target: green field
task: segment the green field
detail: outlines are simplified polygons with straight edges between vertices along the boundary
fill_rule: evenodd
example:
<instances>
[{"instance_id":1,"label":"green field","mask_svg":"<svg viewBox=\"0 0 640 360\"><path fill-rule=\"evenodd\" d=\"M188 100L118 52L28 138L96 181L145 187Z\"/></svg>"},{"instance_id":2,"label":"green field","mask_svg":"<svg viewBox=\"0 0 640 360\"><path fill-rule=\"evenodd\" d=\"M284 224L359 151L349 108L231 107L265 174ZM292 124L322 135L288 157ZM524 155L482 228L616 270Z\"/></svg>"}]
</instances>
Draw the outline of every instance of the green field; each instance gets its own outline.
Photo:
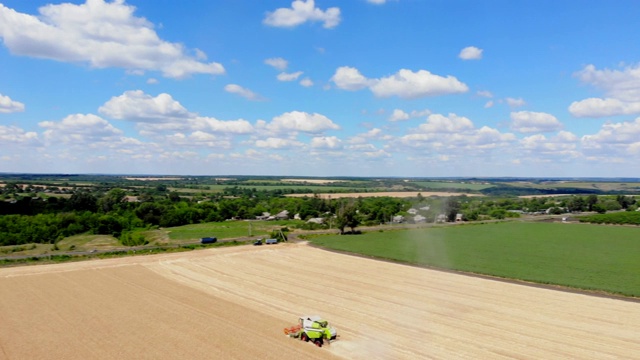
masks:
<instances>
[{"instance_id":1,"label":"green field","mask_svg":"<svg viewBox=\"0 0 640 360\"><path fill-rule=\"evenodd\" d=\"M607 226L583 224L535 223L506 222L506 223L469 225L368 233L360 235L315 237L309 240L323 247L407 263L549 284L635 296L640 296L640 228Z\"/></svg>"},{"instance_id":2,"label":"green field","mask_svg":"<svg viewBox=\"0 0 640 360\"><path fill-rule=\"evenodd\" d=\"M492 184L472 183L458 182L427 181L412 181L408 184L416 185L422 188L429 190L456 189L454 190L465 190L478 191L495 186Z\"/></svg>"},{"instance_id":3,"label":"green field","mask_svg":"<svg viewBox=\"0 0 640 360\"><path fill-rule=\"evenodd\" d=\"M272 231L292 224L294 220L288 221L232 221L212 223L196 224L167 228L169 239L173 241L185 241L190 242L197 241L203 237L216 237L220 240L231 238L247 237L250 235L256 237L265 237Z\"/></svg>"}]
</instances>

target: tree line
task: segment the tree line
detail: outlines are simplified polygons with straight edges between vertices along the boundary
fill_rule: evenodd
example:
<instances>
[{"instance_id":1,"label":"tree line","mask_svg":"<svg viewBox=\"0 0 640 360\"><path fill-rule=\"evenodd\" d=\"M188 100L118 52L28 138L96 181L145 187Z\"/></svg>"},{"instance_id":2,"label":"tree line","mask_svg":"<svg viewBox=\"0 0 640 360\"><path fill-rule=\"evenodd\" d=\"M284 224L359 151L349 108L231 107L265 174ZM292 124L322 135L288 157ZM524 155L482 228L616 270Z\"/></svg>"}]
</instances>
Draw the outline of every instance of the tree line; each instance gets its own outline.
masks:
<instances>
[{"instance_id":1,"label":"tree line","mask_svg":"<svg viewBox=\"0 0 640 360\"><path fill-rule=\"evenodd\" d=\"M505 198L460 196L444 198L434 197L426 198L419 195L414 198L368 197L345 199L323 199L316 196L308 197L285 197L274 194L250 192L228 196L215 195L208 198L187 198L174 191L169 192L166 187L160 186L139 193L132 199L130 193L120 188L104 189L75 189L70 197L47 197L19 196L10 201L0 201L0 245L19 245L31 243L46 243L53 244L65 237L85 233L116 236L124 245L135 245L144 243L144 239L134 233L135 229L148 229L154 227L170 227L209 222L217 222L233 219L254 219L264 213L276 214L286 209L291 216L297 214L300 219L323 218L322 223L309 223L301 222L299 226L304 228L333 227L343 232L349 228L353 233L359 225L375 225L392 221L395 215L404 215L408 223L418 214L430 223L443 214L447 221L455 221L460 215L464 221L475 221L519 216L519 213L557 213L591 211L601 213L614 210L634 210L638 207L634 197L621 195L615 196L573 196L560 199L542 197L527 199L512 197Z\"/></svg>"}]
</instances>

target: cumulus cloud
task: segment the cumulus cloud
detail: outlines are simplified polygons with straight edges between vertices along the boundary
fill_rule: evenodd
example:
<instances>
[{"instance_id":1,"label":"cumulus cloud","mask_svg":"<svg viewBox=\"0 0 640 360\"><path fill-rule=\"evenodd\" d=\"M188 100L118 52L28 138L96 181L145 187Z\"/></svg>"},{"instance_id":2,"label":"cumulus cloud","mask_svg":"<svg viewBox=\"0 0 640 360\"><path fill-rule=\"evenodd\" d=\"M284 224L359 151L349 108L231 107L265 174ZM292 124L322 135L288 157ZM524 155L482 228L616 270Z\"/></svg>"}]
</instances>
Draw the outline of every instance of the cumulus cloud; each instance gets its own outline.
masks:
<instances>
[{"instance_id":1,"label":"cumulus cloud","mask_svg":"<svg viewBox=\"0 0 640 360\"><path fill-rule=\"evenodd\" d=\"M394 109L390 117L389 116L389 121L395 122L396 121L408 120L410 118L409 114L404 111L400 109Z\"/></svg>"},{"instance_id":2,"label":"cumulus cloud","mask_svg":"<svg viewBox=\"0 0 640 360\"><path fill-rule=\"evenodd\" d=\"M607 123L603 125L598 133L591 135L586 135L582 137L581 141L585 149L591 152L596 152L600 154L611 154L615 156L620 156L636 154L635 150L640 147L640 117L635 120L636 121L615 123Z\"/></svg>"},{"instance_id":3,"label":"cumulus cloud","mask_svg":"<svg viewBox=\"0 0 640 360\"><path fill-rule=\"evenodd\" d=\"M187 123L190 129L201 131L230 134L249 134L254 132L254 128L251 123L243 119L231 120L221 120L211 117L206 117L198 116L188 120Z\"/></svg>"},{"instance_id":4,"label":"cumulus cloud","mask_svg":"<svg viewBox=\"0 0 640 360\"><path fill-rule=\"evenodd\" d=\"M477 95L481 97L490 98L494 97L493 96L493 95L490 91L484 90L482 91L477 91Z\"/></svg>"},{"instance_id":5,"label":"cumulus cloud","mask_svg":"<svg viewBox=\"0 0 640 360\"><path fill-rule=\"evenodd\" d=\"M478 48L474 46L468 46L470 47L466 47L460 51L458 57L463 60L478 60L482 58L483 49Z\"/></svg>"},{"instance_id":6,"label":"cumulus cloud","mask_svg":"<svg viewBox=\"0 0 640 360\"><path fill-rule=\"evenodd\" d=\"M430 73L429 71L421 70L414 72L402 68L399 72L391 76L379 79L370 88L374 95L381 97L387 97L396 96L410 99L424 97L460 93L468 92L468 86L452 76L444 77Z\"/></svg>"},{"instance_id":7,"label":"cumulus cloud","mask_svg":"<svg viewBox=\"0 0 640 360\"><path fill-rule=\"evenodd\" d=\"M272 12L267 13L263 23L269 26L280 27L287 27L292 28L307 22L322 22L324 28L330 29L335 27L341 22L339 7L332 7L325 10L315 7L315 0L296 0L291 3L291 8L280 8Z\"/></svg>"},{"instance_id":8,"label":"cumulus cloud","mask_svg":"<svg viewBox=\"0 0 640 360\"><path fill-rule=\"evenodd\" d=\"M400 109L394 109L392 113L389 118L390 119L388 120L393 122L407 120L413 118L427 116L431 114L431 111L427 109L419 111L414 110L409 113L406 112Z\"/></svg>"},{"instance_id":9,"label":"cumulus cloud","mask_svg":"<svg viewBox=\"0 0 640 360\"><path fill-rule=\"evenodd\" d=\"M342 141L334 136L329 137L316 137L312 138L310 146L315 149L330 149L334 150L342 147Z\"/></svg>"},{"instance_id":10,"label":"cumulus cloud","mask_svg":"<svg viewBox=\"0 0 640 360\"><path fill-rule=\"evenodd\" d=\"M224 87L224 90L230 93L235 94L236 94L249 100L256 101L260 101L264 99L263 97L259 95L248 89L236 84L229 84Z\"/></svg>"},{"instance_id":11,"label":"cumulus cloud","mask_svg":"<svg viewBox=\"0 0 640 360\"><path fill-rule=\"evenodd\" d=\"M190 112L168 94L164 93L154 97L138 90L124 92L121 96L113 97L98 109L101 114L110 118L115 119L136 122L141 135L155 137L168 136L169 139L178 140L181 134L188 136L193 133L202 138L202 132L229 135L240 135L253 133L255 129L248 121L242 119L234 120L221 120L211 117L200 116L196 113Z\"/></svg>"},{"instance_id":12,"label":"cumulus cloud","mask_svg":"<svg viewBox=\"0 0 640 360\"><path fill-rule=\"evenodd\" d=\"M620 115L636 114L640 113L640 63L633 66L629 66L619 70L613 70L607 69L599 70L593 65L588 65L574 74L581 82L602 90L606 97L604 98L590 98L574 102L568 107L571 114L577 117L602 117Z\"/></svg>"},{"instance_id":13,"label":"cumulus cloud","mask_svg":"<svg viewBox=\"0 0 640 360\"><path fill-rule=\"evenodd\" d=\"M173 99L170 94L162 93L155 97L144 93L142 90L125 91L122 95L113 97L98 109L100 113L110 118L122 120L155 122L160 121L168 121L173 119L190 117L195 115L190 113L177 101Z\"/></svg>"},{"instance_id":14,"label":"cumulus cloud","mask_svg":"<svg viewBox=\"0 0 640 360\"><path fill-rule=\"evenodd\" d=\"M525 105L527 103L521 98L515 98L507 97L505 100L506 103L511 107L520 107Z\"/></svg>"},{"instance_id":15,"label":"cumulus cloud","mask_svg":"<svg viewBox=\"0 0 640 360\"><path fill-rule=\"evenodd\" d=\"M554 115L542 112L520 111L518 112L512 112L510 115L512 121L511 128L515 131L523 133L544 132L553 132L561 129L562 125Z\"/></svg>"},{"instance_id":16,"label":"cumulus cloud","mask_svg":"<svg viewBox=\"0 0 640 360\"><path fill-rule=\"evenodd\" d=\"M447 116L440 114L431 114L426 121L417 128L411 130L409 134L402 136L399 140L401 145L413 148L423 148L430 149L434 151L456 153L465 153L473 155L473 151L479 152L508 146L513 143L516 139L515 135L508 133L500 133L498 130L485 126L481 128L476 128L470 119L454 114L448 114Z\"/></svg>"},{"instance_id":17,"label":"cumulus cloud","mask_svg":"<svg viewBox=\"0 0 640 360\"><path fill-rule=\"evenodd\" d=\"M303 73L302 71L298 71L298 72L291 73L287 73L283 72L277 75L277 79L280 81L286 82L293 81L297 80Z\"/></svg>"},{"instance_id":18,"label":"cumulus cloud","mask_svg":"<svg viewBox=\"0 0 640 360\"><path fill-rule=\"evenodd\" d=\"M187 54L183 45L162 40L155 31L152 24L144 18L134 16L135 7L125 4L123 0L108 2L101 0L88 0L83 4L64 3L57 5L50 4L39 8L39 16L21 13L0 4L0 35L5 46L14 54L55 60L65 62L86 63L95 68L119 67L137 73L145 71L159 71L166 77L179 79L194 74L222 74L226 71L221 64L214 62L206 63L201 61L205 54L198 50L193 58Z\"/></svg>"},{"instance_id":19,"label":"cumulus cloud","mask_svg":"<svg viewBox=\"0 0 640 360\"><path fill-rule=\"evenodd\" d=\"M613 98L589 98L584 100L573 102L569 107L569 112L576 117L592 117L594 118L610 116L635 114L640 113L640 102L626 102Z\"/></svg>"},{"instance_id":20,"label":"cumulus cloud","mask_svg":"<svg viewBox=\"0 0 640 360\"><path fill-rule=\"evenodd\" d=\"M37 124L46 130L44 132L44 139L50 142L67 143L72 143L78 145L101 142L117 139L123 135L123 132L112 125L106 120L96 115L90 114L76 114L68 116L61 121L57 122L53 121L44 121Z\"/></svg>"},{"instance_id":21,"label":"cumulus cloud","mask_svg":"<svg viewBox=\"0 0 640 360\"><path fill-rule=\"evenodd\" d=\"M344 66L338 68L335 73L330 80L340 89L353 91L362 89L370 86L373 82L372 80L368 79L360 73L358 69L352 67Z\"/></svg>"},{"instance_id":22,"label":"cumulus cloud","mask_svg":"<svg viewBox=\"0 0 640 360\"><path fill-rule=\"evenodd\" d=\"M25 130L15 126L6 126L0 125L0 145L7 146L7 148L17 145L35 145L39 144L39 138L37 132L26 132Z\"/></svg>"},{"instance_id":23,"label":"cumulus cloud","mask_svg":"<svg viewBox=\"0 0 640 360\"><path fill-rule=\"evenodd\" d=\"M485 103L484 108L490 108L494 106L494 101L492 100L490 100Z\"/></svg>"},{"instance_id":24,"label":"cumulus cloud","mask_svg":"<svg viewBox=\"0 0 640 360\"><path fill-rule=\"evenodd\" d=\"M255 141L255 146L260 148L277 149L283 149L300 148L304 146L304 144L296 140L285 138L268 137L270 138Z\"/></svg>"},{"instance_id":25,"label":"cumulus cloud","mask_svg":"<svg viewBox=\"0 0 640 360\"><path fill-rule=\"evenodd\" d=\"M298 111L294 111L284 113L280 116L274 117L270 123L265 125L268 130L276 133L287 132L301 132L309 134L318 134L330 130L337 130L341 128L331 120L325 116L317 113L310 114L310 113Z\"/></svg>"},{"instance_id":26,"label":"cumulus cloud","mask_svg":"<svg viewBox=\"0 0 640 360\"><path fill-rule=\"evenodd\" d=\"M526 153L535 155L537 157L551 157L555 159L558 159L563 156L573 158L580 156L577 146L579 140L577 136L570 132L565 131L561 131L555 136L548 138L541 134L537 134L520 139L520 144Z\"/></svg>"},{"instance_id":27,"label":"cumulus cloud","mask_svg":"<svg viewBox=\"0 0 640 360\"><path fill-rule=\"evenodd\" d=\"M358 90L368 87L376 97L388 97L397 96L401 98L412 99L429 96L463 93L468 91L467 85L461 82L456 78L452 76L442 77L425 70L421 70L414 72L410 70L404 69L399 70L396 74L390 76L377 79L369 79L364 76L355 68L346 66L338 68L330 81L334 82L338 88L351 91Z\"/></svg>"},{"instance_id":28,"label":"cumulus cloud","mask_svg":"<svg viewBox=\"0 0 640 360\"><path fill-rule=\"evenodd\" d=\"M306 77L305 76L299 83L301 86L306 87L310 87L314 85L313 81L310 78Z\"/></svg>"},{"instance_id":29,"label":"cumulus cloud","mask_svg":"<svg viewBox=\"0 0 640 360\"><path fill-rule=\"evenodd\" d=\"M9 113L20 112L24 111L25 107L23 103L16 101L12 100L9 96L7 96L0 94L0 113Z\"/></svg>"},{"instance_id":30,"label":"cumulus cloud","mask_svg":"<svg viewBox=\"0 0 640 360\"><path fill-rule=\"evenodd\" d=\"M271 66L278 70L283 71L288 67L288 61L280 57L276 57L278 58L269 58L264 61L267 65Z\"/></svg>"},{"instance_id":31,"label":"cumulus cloud","mask_svg":"<svg viewBox=\"0 0 640 360\"><path fill-rule=\"evenodd\" d=\"M386 0L367 0L367 2L378 5L385 4L386 2Z\"/></svg>"}]
</instances>

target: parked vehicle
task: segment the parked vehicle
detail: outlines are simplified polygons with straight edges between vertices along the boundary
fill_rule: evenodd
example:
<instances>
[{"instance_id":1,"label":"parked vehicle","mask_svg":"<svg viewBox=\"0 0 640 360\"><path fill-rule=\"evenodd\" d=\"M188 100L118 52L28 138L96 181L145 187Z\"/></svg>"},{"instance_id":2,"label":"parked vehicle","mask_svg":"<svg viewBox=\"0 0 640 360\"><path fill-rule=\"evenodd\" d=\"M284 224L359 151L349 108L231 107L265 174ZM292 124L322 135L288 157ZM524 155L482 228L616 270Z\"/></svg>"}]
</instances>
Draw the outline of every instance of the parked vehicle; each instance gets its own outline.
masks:
<instances>
[{"instance_id":1,"label":"parked vehicle","mask_svg":"<svg viewBox=\"0 0 640 360\"><path fill-rule=\"evenodd\" d=\"M204 237L202 238L201 239L201 243L204 244L210 244L218 242L216 237Z\"/></svg>"},{"instance_id":2,"label":"parked vehicle","mask_svg":"<svg viewBox=\"0 0 640 360\"><path fill-rule=\"evenodd\" d=\"M266 239L265 244L277 244L278 242L278 240L273 238L269 239Z\"/></svg>"},{"instance_id":3,"label":"parked vehicle","mask_svg":"<svg viewBox=\"0 0 640 360\"><path fill-rule=\"evenodd\" d=\"M255 246L263 245L262 239L258 239L252 244Z\"/></svg>"}]
</instances>

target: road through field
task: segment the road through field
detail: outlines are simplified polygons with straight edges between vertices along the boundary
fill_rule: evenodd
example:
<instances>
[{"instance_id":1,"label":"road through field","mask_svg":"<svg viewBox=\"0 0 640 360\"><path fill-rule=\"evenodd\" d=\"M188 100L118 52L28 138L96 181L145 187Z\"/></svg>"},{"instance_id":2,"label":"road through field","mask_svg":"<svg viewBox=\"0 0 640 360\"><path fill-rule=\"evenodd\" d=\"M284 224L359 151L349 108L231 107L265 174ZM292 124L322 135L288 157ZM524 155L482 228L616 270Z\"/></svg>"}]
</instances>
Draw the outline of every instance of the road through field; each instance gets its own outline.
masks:
<instances>
[{"instance_id":1,"label":"road through field","mask_svg":"<svg viewBox=\"0 0 640 360\"><path fill-rule=\"evenodd\" d=\"M276 246L222 248L184 253L134 257L53 265L0 269L0 359L167 359L172 358L213 359L542 359L576 358L583 359L638 359L637 342L640 337L640 303L537 288L378 261L319 250L303 244L281 244ZM320 314L331 321L341 336L339 340L321 349L284 336L281 329L294 323L300 314Z\"/></svg>"}]
</instances>

